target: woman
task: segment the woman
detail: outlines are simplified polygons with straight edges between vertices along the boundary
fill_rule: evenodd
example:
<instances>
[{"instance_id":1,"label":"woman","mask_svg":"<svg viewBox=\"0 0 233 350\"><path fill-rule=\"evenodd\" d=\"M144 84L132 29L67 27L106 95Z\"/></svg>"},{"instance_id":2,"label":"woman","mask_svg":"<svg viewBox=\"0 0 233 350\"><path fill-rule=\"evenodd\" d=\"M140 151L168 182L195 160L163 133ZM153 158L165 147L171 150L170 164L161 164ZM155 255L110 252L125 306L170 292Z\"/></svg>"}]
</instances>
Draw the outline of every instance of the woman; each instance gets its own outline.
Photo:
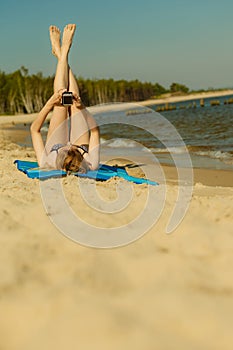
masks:
<instances>
[{"instance_id":1,"label":"woman","mask_svg":"<svg viewBox=\"0 0 233 350\"><path fill-rule=\"evenodd\" d=\"M78 86L73 74L68 64L68 56L76 26L73 24L69 24L64 29L62 40L62 47L60 44L60 30L54 26L50 26L50 36L52 47L52 51L58 60L54 84L54 93L42 109L30 127L33 145L37 158L39 166L60 169L70 172L93 170L97 169L99 165L99 129L94 119L81 102ZM40 131L47 116L53 109L53 113L50 122L46 143L44 145ZM73 93L73 102L70 107L66 107L61 104L62 92L69 91ZM70 113L70 129L68 121Z\"/></svg>"}]
</instances>

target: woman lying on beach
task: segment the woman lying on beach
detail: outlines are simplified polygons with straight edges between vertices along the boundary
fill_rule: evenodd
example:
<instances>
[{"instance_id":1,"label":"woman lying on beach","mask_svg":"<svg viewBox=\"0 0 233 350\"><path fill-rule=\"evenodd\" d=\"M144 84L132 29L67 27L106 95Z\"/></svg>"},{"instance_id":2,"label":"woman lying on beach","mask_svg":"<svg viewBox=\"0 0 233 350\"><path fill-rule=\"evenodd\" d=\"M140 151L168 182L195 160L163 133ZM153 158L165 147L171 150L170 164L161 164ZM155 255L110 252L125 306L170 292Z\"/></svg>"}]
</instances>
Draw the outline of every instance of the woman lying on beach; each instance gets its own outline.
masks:
<instances>
[{"instance_id":1,"label":"woman lying on beach","mask_svg":"<svg viewBox=\"0 0 233 350\"><path fill-rule=\"evenodd\" d=\"M50 36L52 47L52 51L58 60L54 84L54 93L42 109L30 127L33 146L35 151L39 166L65 170L67 173L80 171L84 172L97 169L99 164L99 129L94 119L82 103L79 94L79 89L71 69L68 64L68 56L76 26L73 24L69 24L64 29L62 40L62 47L60 44L60 30L54 26L50 26ZM44 144L40 131L47 116L53 109L53 113L50 122L46 143ZM66 91L73 92L73 104L69 107L61 105L62 93ZM69 113L70 115L70 129L69 126Z\"/></svg>"}]
</instances>

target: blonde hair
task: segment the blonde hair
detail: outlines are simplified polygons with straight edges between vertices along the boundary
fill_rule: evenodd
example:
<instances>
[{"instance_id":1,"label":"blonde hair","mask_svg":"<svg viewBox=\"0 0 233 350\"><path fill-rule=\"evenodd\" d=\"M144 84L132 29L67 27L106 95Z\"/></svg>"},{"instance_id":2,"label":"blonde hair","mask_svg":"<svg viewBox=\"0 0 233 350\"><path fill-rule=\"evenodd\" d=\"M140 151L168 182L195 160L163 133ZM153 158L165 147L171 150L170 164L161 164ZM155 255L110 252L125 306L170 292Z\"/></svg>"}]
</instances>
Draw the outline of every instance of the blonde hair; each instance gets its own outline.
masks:
<instances>
[{"instance_id":1,"label":"blonde hair","mask_svg":"<svg viewBox=\"0 0 233 350\"><path fill-rule=\"evenodd\" d=\"M57 169L62 169L68 172L68 173L72 172L76 172L80 171L85 172L88 170L87 165L81 154L77 149L77 148L71 146L70 149L64 149L59 151L57 155L56 161L56 165Z\"/></svg>"}]
</instances>

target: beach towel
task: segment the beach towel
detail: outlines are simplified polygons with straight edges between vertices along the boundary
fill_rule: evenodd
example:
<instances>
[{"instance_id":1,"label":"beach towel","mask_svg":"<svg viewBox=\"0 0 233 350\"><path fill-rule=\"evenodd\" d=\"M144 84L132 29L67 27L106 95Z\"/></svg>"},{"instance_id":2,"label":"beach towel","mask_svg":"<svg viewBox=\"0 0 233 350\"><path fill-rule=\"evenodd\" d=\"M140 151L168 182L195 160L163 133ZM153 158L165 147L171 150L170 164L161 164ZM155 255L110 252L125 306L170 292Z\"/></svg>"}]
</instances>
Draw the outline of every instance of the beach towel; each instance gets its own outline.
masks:
<instances>
[{"instance_id":1,"label":"beach towel","mask_svg":"<svg viewBox=\"0 0 233 350\"><path fill-rule=\"evenodd\" d=\"M103 164L100 164L98 170L93 171L89 171L85 173L81 173L77 172L72 174L76 176L81 177L93 179L103 181L105 181L113 177L119 177L131 182L138 184L158 185L158 183L147 179L130 176L127 172L124 167L111 166ZM16 165L18 170L24 172L28 177L33 179L36 178L41 180L45 180L50 178L63 177L68 175L65 171L53 169L49 170L40 169L37 162L33 162L20 160L15 160L14 162Z\"/></svg>"}]
</instances>

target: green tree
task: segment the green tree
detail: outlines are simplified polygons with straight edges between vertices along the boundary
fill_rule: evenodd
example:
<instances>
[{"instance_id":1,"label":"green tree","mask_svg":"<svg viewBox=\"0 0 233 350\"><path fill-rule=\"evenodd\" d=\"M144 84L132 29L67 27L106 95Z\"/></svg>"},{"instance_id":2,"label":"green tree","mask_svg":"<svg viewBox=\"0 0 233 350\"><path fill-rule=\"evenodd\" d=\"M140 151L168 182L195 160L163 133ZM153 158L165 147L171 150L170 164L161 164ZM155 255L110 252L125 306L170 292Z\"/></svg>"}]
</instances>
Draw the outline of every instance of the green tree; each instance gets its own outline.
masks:
<instances>
[{"instance_id":1,"label":"green tree","mask_svg":"<svg viewBox=\"0 0 233 350\"><path fill-rule=\"evenodd\" d=\"M175 93L180 92L184 93L188 93L189 92L189 88L186 86L182 84L176 83L172 83L170 86L170 92Z\"/></svg>"},{"instance_id":2,"label":"green tree","mask_svg":"<svg viewBox=\"0 0 233 350\"><path fill-rule=\"evenodd\" d=\"M19 70L9 74L0 71L0 114L11 113L11 114L24 113L29 113L38 112L53 93L53 82L54 76L44 77L41 72L31 75L26 67L22 66ZM118 80L108 79L85 79L79 76L78 81L81 96L84 104L88 106L98 104L113 102L120 102L139 101L152 98L153 96L157 96L167 91L164 87L157 83L154 84L150 82L141 82L137 79L129 81L122 79ZM176 90L178 85L182 87L182 85L177 84L171 88Z\"/></svg>"}]
</instances>

